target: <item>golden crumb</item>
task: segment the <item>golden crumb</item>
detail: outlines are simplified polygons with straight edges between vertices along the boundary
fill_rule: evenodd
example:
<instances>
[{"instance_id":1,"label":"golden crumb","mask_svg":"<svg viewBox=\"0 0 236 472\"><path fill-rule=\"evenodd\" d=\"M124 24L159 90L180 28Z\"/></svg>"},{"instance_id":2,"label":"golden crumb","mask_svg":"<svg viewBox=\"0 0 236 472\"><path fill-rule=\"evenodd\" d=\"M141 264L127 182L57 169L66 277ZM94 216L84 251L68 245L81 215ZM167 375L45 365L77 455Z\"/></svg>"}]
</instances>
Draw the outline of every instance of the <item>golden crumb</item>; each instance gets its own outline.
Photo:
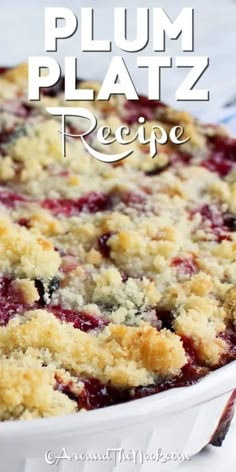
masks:
<instances>
[{"instance_id":1,"label":"golden crumb","mask_svg":"<svg viewBox=\"0 0 236 472\"><path fill-rule=\"evenodd\" d=\"M144 97L129 103L121 96L111 97L110 101L65 102L63 92L58 89L52 97L42 91L41 101L27 104L27 65L23 64L0 74L0 133L1 137L0 156L0 300L0 420L26 419L59 415L78 411L89 403L88 383L91 376L97 382L101 401L116 402L119 394L110 397L108 385L120 390L129 400L135 392L134 387L153 385L157 381L166 382L180 374L189 357L183 346L189 342L196 364L207 372L232 359L233 349L224 340L226 330L236 327L236 236L235 225L236 203L236 172L233 161L227 176L220 175L220 159L224 157L223 145L215 167L210 144L227 139L227 153L235 142L222 127L203 124L187 113L167 106L149 106ZM178 147L169 142L159 146L157 155L152 159L149 155L149 146L138 142L132 143L133 155L115 164L103 164L89 154L80 138L67 137L65 159L62 155L59 122L45 112L45 107L69 106L87 107L96 117L98 126L110 127L112 139L118 127L128 124L131 137L137 133L139 113L145 111L145 137L160 126L168 132L173 126L182 125L186 136L192 139ZM98 151L112 153L123 151L122 146L115 141L111 147L99 145L94 132L88 144ZM67 133L74 134L87 129L83 119L67 117ZM93 88L96 96L100 86L99 82L80 81L80 88Z\"/></svg>"},{"instance_id":2,"label":"golden crumb","mask_svg":"<svg viewBox=\"0 0 236 472\"><path fill-rule=\"evenodd\" d=\"M39 300L39 294L36 288L34 281L27 279L15 279L12 283L11 285L13 289L16 293L21 301L25 304L29 304L30 305Z\"/></svg>"},{"instance_id":3,"label":"golden crumb","mask_svg":"<svg viewBox=\"0 0 236 472\"><path fill-rule=\"evenodd\" d=\"M13 271L16 276L25 276L30 278L41 277L48 278L53 276L57 273L60 263L60 258L58 254L54 249L51 243L45 239L38 238L31 232L27 229L12 223L7 218L1 217L0 220L0 271L7 273Z\"/></svg>"},{"instance_id":4,"label":"golden crumb","mask_svg":"<svg viewBox=\"0 0 236 472\"><path fill-rule=\"evenodd\" d=\"M146 385L153 382L156 375L165 374L176 374L186 362L185 353L180 339L174 334L165 330L160 332L153 328L145 325L138 328L111 325L107 328L97 337L83 332L66 323L63 324L51 314L42 310L36 310L25 313L25 318L16 317L10 321L6 327L0 328L0 351L4 354L10 356L11 352L20 351L25 352L29 347L36 349L44 355L45 350L49 351L52 361L58 366L80 375L94 376L104 382L110 382L115 385L124 387L142 385Z\"/></svg>"},{"instance_id":5,"label":"golden crumb","mask_svg":"<svg viewBox=\"0 0 236 472\"><path fill-rule=\"evenodd\" d=\"M236 320L236 285L229 290L227 292L225 296L224 306L226 313L227 318L234 321L235 324Z\"/></svg>"}]
</instances>

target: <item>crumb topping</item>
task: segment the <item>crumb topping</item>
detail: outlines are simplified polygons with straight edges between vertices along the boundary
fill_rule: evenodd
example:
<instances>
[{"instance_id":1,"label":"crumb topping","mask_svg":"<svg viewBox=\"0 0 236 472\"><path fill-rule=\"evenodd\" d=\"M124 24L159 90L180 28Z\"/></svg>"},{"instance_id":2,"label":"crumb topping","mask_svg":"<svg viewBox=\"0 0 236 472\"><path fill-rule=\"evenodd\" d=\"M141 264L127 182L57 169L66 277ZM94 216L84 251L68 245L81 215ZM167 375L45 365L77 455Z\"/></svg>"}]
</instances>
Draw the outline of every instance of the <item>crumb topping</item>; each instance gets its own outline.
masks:
<instances>
[{"instance_id":1,"label":"crumb topping","mask_svg":"<svg viewBox=\"0 0 236 472\"><path fill-rule=\"evenodd\" d=\"M117 96L106 102L90 102L85 104L97 117L98 123L113 128L127 124L133 134L138 130L138 116L146 116L146 133L159 124L168 131L175 124L182 124L191 141L181 146L161 145L154 160L149 157L144 146L135 142L133 155L115 165L102 164L89 155L78 138L67 140L67 158L62 157L58 122L45 113L45 106L68 106L59 85L56 91L45 90L40 103L27 103L27 66L22 65L0 74L0 353L0 420L54 416L116 403L174 386L187 383L235 358L236 282L236 142L222 127L203 124L186 113L177 111L158 102L150 104L145 97L129 102ZM68 132L83 130L84 121L72 118L68 122ZM121 152L115 142L109 150L103 147L102 152ZM92 83L83 81L79 87L89 88ZM91 145L101 150L91 135ZM73 102L73 106L81 106L81 102ZM100 89L97 82L92 88Z\"/></svg>"},{"instance_id":2,"label":"crumb topping","mask_svg":"<svg viewBox=\"0 0 236 472\"><path fill-rule=\"evenodd\" d=\"M29 278L33 278L37 277L48 278L53 277L58 271L60 263L60 255L55 251L51 242L44 237L39 237L26 228L20 226L11 222L6 218L0 218L0 270L4 273L13 273L17 276L25 276Z\"/></svg>"},{"instance_id":3,"label":"crumb topping","mask_svg":"<svg viewBox=\"0 0 236 472\"><path fill-rule=\"evenodd\" d=\"M175 334L163 329L160 333L153 327L146 325L137 328L111 324L98 335L86 333L74 328L68 323L62 323L52 314L42 310L34 310L26 313L11 320L6 327L0 327L0 349L3 354L10 356L12 352L27 352L30 347L36 350L38 358L47 362L49 357L51 362L78 375L85 374L95 377L105 382L110 380L114 385L127 386L146 385L153 382L156 374L175 374L186 362L185 353L180 340Z\"/></svg>"}]
</instances>

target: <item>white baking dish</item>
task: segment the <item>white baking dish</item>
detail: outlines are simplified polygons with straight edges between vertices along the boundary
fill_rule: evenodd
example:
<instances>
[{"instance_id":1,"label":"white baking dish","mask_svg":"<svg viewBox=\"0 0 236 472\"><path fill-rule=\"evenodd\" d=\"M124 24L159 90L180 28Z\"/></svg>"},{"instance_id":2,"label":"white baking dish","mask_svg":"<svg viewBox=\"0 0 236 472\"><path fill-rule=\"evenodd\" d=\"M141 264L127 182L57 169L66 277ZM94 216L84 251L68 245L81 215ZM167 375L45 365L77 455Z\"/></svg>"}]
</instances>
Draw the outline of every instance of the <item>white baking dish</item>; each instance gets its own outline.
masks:
<instances>
[{"instance_id":1,"label":"white baking dish","mask_svg":"<svg viewBox=\"0 0 236 472\"><path fill-rule=\"evenodd\" d=\"M164 454L173 454L177 452L190 457L200 451L210 440L217 426L226 405L236 385L236 360L230 364L212 373L193 386L178 388L127 403L87 412L49 419L6 422L0 424L0 472L52 472L57 471L64 472L86 471L109 472L114 470L127 472L138 471L173 471L179 463L174 455L163 464L163 458L153 455L151 460L141 456L145 453L154 455L158 449ZM105 454L109 448L117 450L106 453L111 460L86 460L53 459L53 455L60 456L64 447L68 456L73 454L90 453ZM130 460L120 461L121 454L118 449L123 449L125 454L131 451ZM48 464L45 459L45 451L53 451L48 454Z\"/></svg>"}]
</instances>

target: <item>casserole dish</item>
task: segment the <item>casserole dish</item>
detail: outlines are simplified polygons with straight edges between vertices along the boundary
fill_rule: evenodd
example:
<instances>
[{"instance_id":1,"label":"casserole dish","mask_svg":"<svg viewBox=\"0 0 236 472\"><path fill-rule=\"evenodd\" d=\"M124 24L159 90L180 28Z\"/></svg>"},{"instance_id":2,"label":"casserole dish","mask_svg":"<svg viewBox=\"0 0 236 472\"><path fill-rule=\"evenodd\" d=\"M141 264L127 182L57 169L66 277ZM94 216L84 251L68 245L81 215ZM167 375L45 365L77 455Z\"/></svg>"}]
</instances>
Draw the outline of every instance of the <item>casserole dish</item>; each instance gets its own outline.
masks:
<instances>
[{"instance_id":1,"label":"casserole dish","mask_svg":"<svg viewBox=\"0 0 236 472\"><path fill-rule=\"evenodd\" d=\"M134 151L127 160L110 164L99 163L89 151L104 152L91 134L83 145L76 135L83 134L84 120L69 118L66 130L70 136L67 143L68 156L63 156L57 131L58 120L50 118L46 110L63 104L63 78L53 89L43 89L41 103L33 104L26 101L27 68L23 65L15 69L1 71L0 82L1 109L0 114L0 353L0 426L2 462L13 471L77 467L91 470L92 464L79 454L106 454L94 460L97 469L130 468L133 464L127 464L126 451L137 458L134 467L172 470L183 457L187 459L209 443L220 445L229 425L233 410L235 381L236 253L236 141L220 126L203 124L186 113L176 111L163 104L140 96L138 102L126 102L122 97L112 97L110 101L86 104L111 133L124 122L134 132L141 132L137 123L145 123L146 131L171 129L180 123L189 138L180 146L166 141L155 159L147 156L151 142L133 141ZM121 150L115 139L107 154L119 154ZM113 457L111 448L121 450L123 456ZM90 88L91 82L79 81L79 87ZM99 90L99 83L93 83L92 89Z\"/></svg>"},{"instance_id":2,"label":"casserole dish","mask_svg":"<svg viewBox=\"0 0 236 472\"><path fill-rule=\"evenodd\" d=\"M45 472L53 470L67 471L82 470L110 471L119 470L152 471L173 470L183 460L188 460L205 446L213 440L214 434L218 426L218 437L214 436L214 443L220 445L229 426L233 405L229 402L236 384L236 363L234 362L210 374L195 385L171 390L156 395L103 409L51 419L38 419L25 422L14 421L0 424L0 443L1 467L3 471L8 470L12 472ZM110 449L108 453L109 460L75 460L59 458L64 456L71 457L75 454L95 454L103 456ZM120 459L119 453L123 449L127 454L131 451L131 459L127 461ZM171 456L169 460L165 460L166 453ZM177 461L175 453L181 455ZM154 459L148 459L152 453ZM62 453L65 448L67 453ZM147 458L143 457L146 452Z\"/></svg>"}]
</instances>

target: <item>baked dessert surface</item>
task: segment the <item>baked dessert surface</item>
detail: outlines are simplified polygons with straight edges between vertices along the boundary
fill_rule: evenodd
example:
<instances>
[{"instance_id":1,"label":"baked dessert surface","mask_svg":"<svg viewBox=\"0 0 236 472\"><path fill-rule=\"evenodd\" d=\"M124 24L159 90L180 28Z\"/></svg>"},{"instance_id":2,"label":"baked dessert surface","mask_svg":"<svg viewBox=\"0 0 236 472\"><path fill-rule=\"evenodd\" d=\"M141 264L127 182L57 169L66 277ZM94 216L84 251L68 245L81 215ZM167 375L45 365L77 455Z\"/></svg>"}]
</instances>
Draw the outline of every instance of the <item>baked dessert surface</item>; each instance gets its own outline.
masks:
<instances>
[{"instance_id":1,"label":"baked dessert surface","mask_svg":"<svg viewBox=\"0 0 236 472\"><path fill-rule=\"evenodd\" d=\"M139 102L127 102L121 97L112 98L109 102L88 102L85 106L93 111L99 122L115 129L126 122L135 132L140 115L145 118L147 132L160 123L167 131L173 126L181 124L192 140L179 147L169 143L160 146L158 156L152 160L147 153L147 149L136 142L134 155L114 165L99 162L87 153L80 139L72 138L67 139L67 157L62 157L58 121L45 112L45 106L66 106L60 84L56 88L44 91L41 102L35 104L27 102L27 68L23 65L14 69L1 71L0 80L0 350L0 420L7 420L54 416L124 402L177 386L190 385L209 372L235 359L236 277L236 141L221 127L202 124L187 114L141 97ZM67 131L75 133L85 125L81 120L70 118ZM122 147L114 142L108 152L122 152ZM99 149L94 137L90 137L91 143ZM90 82L82 82L79 86L90 87ZM92 88L100 88L96 82Z\"/></svg>"}]
</instances>

